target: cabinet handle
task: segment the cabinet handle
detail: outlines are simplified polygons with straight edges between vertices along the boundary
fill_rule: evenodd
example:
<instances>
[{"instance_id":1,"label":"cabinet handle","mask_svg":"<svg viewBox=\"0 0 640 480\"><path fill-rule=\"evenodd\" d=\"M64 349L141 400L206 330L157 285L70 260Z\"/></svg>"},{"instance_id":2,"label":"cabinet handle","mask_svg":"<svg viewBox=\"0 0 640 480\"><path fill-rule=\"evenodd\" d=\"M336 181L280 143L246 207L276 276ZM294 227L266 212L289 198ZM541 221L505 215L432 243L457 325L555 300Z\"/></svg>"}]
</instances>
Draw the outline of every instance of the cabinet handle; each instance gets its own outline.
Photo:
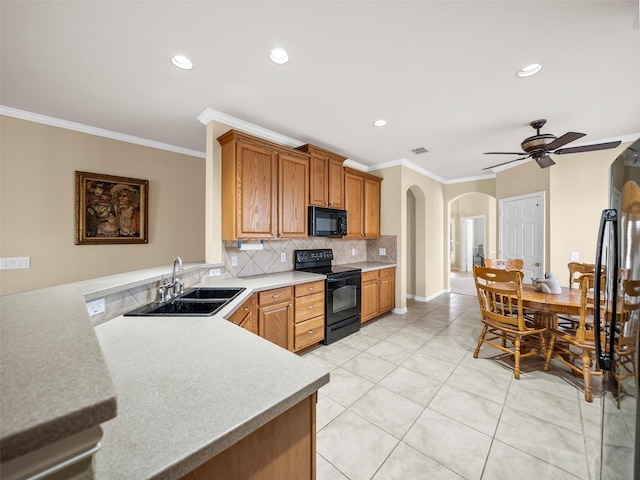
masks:
<instances>
[{"instance_id":1,"label":"cabinet handle","mask_svg":"<svg viewBox=\"0 0 640 480\"><path fill-rule=\"evenodd\" d=\"M367 235L365 233L361 233L361 236L364 237Z\"/></svg>"},{"instance_id":2,"label":"cabinet handle","mask_svg":"<svg viewBox=\"0 0 640 480\"><path fill-rule=\"evenodd\" d=\"M245 308L244 306L244 311L246 311L250 310L251 307L250 306L246 306Z\"/></svg>"},{"instance_id":3,"label":"cabinet handle","mask_svg":"<svg viewBox=\"0 0 640 480\"><path fill-rule=\"evenodd\" d=\"M308 309L312 309L315 307L312 305L307 307Z\"/></svg>"},{"instance_id":4,"label":"cabinet handle","mask_svg":"<svg viewBox=\"0 0 640 480\"><path fill-rule=\"evenodd\" d=\"M309 292L310 291L312 291L316 288L312 287L308 287Z\"/></svg>"},{"instance_id":5,"label":"cabinet handle","mask_svg":"<svg viewBox=\"0 0 640 480\"><path fill-rule=\"evenodd\" d=\"M308 329L307 334L313 334L314 332L314 330L309 330Z\"/></svg>"},{"instance_id":6,"label":"cabinet handle","mask_svg":"<svg viewBox=\"0 0 640 480\"><path fill-rule=\"evenodd\" d=\"M272 294L272 298L279 298L281 295L282 294Z\"/></svg>"}]
</instances>

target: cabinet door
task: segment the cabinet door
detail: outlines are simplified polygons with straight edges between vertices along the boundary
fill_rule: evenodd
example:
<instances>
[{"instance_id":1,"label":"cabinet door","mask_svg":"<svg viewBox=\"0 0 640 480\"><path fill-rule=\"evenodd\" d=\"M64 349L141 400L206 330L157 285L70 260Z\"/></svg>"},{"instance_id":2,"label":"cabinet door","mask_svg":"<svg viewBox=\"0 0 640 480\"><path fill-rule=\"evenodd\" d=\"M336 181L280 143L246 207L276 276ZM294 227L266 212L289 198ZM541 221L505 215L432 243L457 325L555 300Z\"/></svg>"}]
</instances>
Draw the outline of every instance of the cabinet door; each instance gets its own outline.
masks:
<instances>
[{"instance_id":1,"label":"cabinet door","mask_svg":"<svg viewBox=\"0 0 640 480\"><path fill-rule=\"evenodd\" d=\"M326 155L312 154L310 161L310 180L309 205L326 207L328 202L328 175L327 177L329 159Z\"/></svg>"},{"instance_id":2,"label":"cabinet door","mask_svg":"<svg viewBox=\"0 0 640 480\"><path fill-rule=\"evenodd\" d=\"M290 301L259 308L259 335L284 349L293 350L293 309Z\"/></svg>"},{"instance_id":3,"label":"cabinet door","mask_svg":"<svg viewBox=\"0 0 640 480\"><path fill-rule=\"evenodd\" d=\"M238 238L266 238L275 236L276 231L277 205L277 154L272 150L260 146L238 142L237 160L238 164L238 184L239 199L237 208L238 222Z\"/></svg>"},{"instance_id":4,"label":"cabinet door","mask_svg":"<svg viewBox=\"0 0 640 480\"><path fill-rule=\"evenodd\" d=\"M346 238L362 238L364 230L363 219L363 214L364 182L361 176L348 173L344 173L345 197L345 207L347 211L347 233Z\"/></svg>"},{"instance_id":5,"label":"cabinet door","mask_svg":"<svg viewBox=\"0 0 640 480\"><path fill-rule=\"evenodd\" d=\"M308 225L307 220L307 205L309 193L309 164L308 159L280 153L278 163L278 180L279 185L278 198L278 236L284 238L306 238Z\"/></svg>"},{"instance_id":6,"label":"cabinet door","mask_svg":"<svg viewBox=\"0 0 640 480\"><path fill-rule=\"evenodd\" d=\"M330 208L343 209L345 208L344 182L344 177L343 160L341 159L330 158L328 161L328 204Z\"/></svg>"},{"instance_id":7,"label":"cabinet door","mask_svg":"<svg viewBox=\"0 0 640 480\"><path fill-rule=\"evenodd\" d=\"M378 280L376 279L375 281L365 282L362 283L361 294L361 322L363 323L378 316L379 306L379 301L378 294L379 296Z\"/></svg>"},{"instance_id":8,"label":"cabinet door","mask_svg":"<svg viewBox=\"0 0 640 480\"><path fill-rule=\"evenodd\" d=\"M380 182L374 179L366 178L365 176L363 185L364 191L364 228L363 230L365 238L380 238Z\"/></svg>"},{"instance_id":9,"label":"cabinet door","mask_svg":"<svg viewBox=\"0 0 640 480\"><path fill-rule=\"evenodd\" d=\"M257 294L254 294L241 305L228 319L231 322L255 334L258 334L258 324L256 307L257 299Z\"/></svg>"},{"instance_id":10,"label":"cabinet door","mask_svg":"<svg viewBox=\"0 0 640 480\"><path fill-rule=\"evenodd\" d=\"M379 297L379 313L381 314L392 310L395 306L395 268L388 268L390 269L385 269L380 272Z\"/></svg>"}]
</instances>

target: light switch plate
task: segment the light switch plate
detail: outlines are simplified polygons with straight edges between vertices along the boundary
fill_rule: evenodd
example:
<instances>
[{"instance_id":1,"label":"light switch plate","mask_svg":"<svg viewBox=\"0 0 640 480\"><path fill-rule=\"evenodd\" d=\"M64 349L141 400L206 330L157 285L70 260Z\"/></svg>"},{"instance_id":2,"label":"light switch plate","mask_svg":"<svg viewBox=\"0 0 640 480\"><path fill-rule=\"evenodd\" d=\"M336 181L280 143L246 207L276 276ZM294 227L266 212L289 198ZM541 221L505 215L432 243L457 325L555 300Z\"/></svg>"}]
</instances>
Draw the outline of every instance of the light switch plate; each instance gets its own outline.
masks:
<instances>
[{"instance_id":1,"label":"light switch plate","mask_svg":"<svg viewBox=\"0 0 640 480\"><path fill-rule=\"evenodd\" d=\"M570 256L571 260L572 261L576 261L576 262L580 260L579 252L572 251Z\"/></svg>"}]
</instances>

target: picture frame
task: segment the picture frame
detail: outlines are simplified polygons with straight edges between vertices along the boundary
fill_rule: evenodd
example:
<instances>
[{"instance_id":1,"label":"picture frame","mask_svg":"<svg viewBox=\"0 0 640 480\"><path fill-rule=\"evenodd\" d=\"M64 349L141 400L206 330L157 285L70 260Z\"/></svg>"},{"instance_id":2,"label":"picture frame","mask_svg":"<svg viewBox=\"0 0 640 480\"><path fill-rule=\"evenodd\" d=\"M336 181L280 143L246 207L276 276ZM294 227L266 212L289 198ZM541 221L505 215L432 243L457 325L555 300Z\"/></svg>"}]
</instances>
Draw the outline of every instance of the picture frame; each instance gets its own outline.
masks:
<instances>
[{"instance_id":1,"label":"picture frame","mask_svg":"<svg viewBox=\"0 0 640 480\"><path fill-rule=\"evenodd\" d=\"M76 245L119 244L148 244L148 196L149 182L146 180L86 172L75 171L75 187Z\"/></svg>"}]
</instances>

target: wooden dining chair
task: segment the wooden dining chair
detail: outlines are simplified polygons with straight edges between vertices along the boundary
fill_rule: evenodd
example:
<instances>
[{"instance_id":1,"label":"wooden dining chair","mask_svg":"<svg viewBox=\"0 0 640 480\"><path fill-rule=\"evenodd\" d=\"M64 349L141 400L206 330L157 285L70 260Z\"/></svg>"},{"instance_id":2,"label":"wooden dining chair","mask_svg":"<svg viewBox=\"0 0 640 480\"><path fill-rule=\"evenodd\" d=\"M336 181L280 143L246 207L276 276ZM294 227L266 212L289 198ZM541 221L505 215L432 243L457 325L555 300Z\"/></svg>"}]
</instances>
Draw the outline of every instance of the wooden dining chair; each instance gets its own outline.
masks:
<instances>
[{"instance_id":1,"label":"wooden dining chair","mask_svg":"<svg viewBox=\"0 0 640 480\"><path fill-rule=\"evenodd\" d=\"M636 378L635 357L638 353L636 349L638 332L640 319L640 280L625 280L623 284L623 304L622 309L617 326L617 339L614 345L613 360L613 374L615 390L614 394L619 409L620 402L624 392L624 387L629 378ZM636 385L632 381L631 386Z\"/></svg>"},{"instance_id":2,"label":"wooden dining chair","mask_svg":"<svg viewBox=\"0 0 640 480\"><path fill-rule=\"evenodd\" d=\"M524 317L522 305L522 284L523 272L518 270L508 270L476 266L474 268L474 275L483 326L473 357L477 358L482 344L487 344L500 350L514 357L514 375L515 379L520 379L520 362L522 358L540 354L545 356L546 346L546 327L536 326Z\"/></svg>"},{"instance_id":3,"label":"wooden dining chair","mask_svg":"<svg viewBox=\"0 0 640 480\"><path fill-rule=\"evenodd\" d=\"M522 270L524 263L522 259L490 259L484 258L484 265L485 267L501 269L512 270Z\"/></svg>"},{"instance_id":4,"label":"wooden dining chair","mask_svg":"<svg viewBox=\"0 0 640 480\"><path fill-rule=\"evenodd\" d=\"M594 284L594 273L586 273L581 276L580 283L581 293L580 316L576 328L559 323L557 327L549 328L550 340L545 361L544 370L549 371L552 358L570 368L573 373L583 377L584 385L584 394L586 402L592 402L591 376L596 375L602 375L595 358L595 338L592 313L593 309L593 299L589 294Z\"/></svg>"},{"instance_id":5,"label":"wooden dining chair","mask_svg":"<svg viewBox=\"0 0 640 480\"><path fill-rule=\"evenodd\" d=\"M580 284L580 277L587 273L595 273L595 265L593 264L574 262L569 262L567 266L569 271L569 288L574 288L574 286L579 288Z\"/></svg>"}]
</instances>

